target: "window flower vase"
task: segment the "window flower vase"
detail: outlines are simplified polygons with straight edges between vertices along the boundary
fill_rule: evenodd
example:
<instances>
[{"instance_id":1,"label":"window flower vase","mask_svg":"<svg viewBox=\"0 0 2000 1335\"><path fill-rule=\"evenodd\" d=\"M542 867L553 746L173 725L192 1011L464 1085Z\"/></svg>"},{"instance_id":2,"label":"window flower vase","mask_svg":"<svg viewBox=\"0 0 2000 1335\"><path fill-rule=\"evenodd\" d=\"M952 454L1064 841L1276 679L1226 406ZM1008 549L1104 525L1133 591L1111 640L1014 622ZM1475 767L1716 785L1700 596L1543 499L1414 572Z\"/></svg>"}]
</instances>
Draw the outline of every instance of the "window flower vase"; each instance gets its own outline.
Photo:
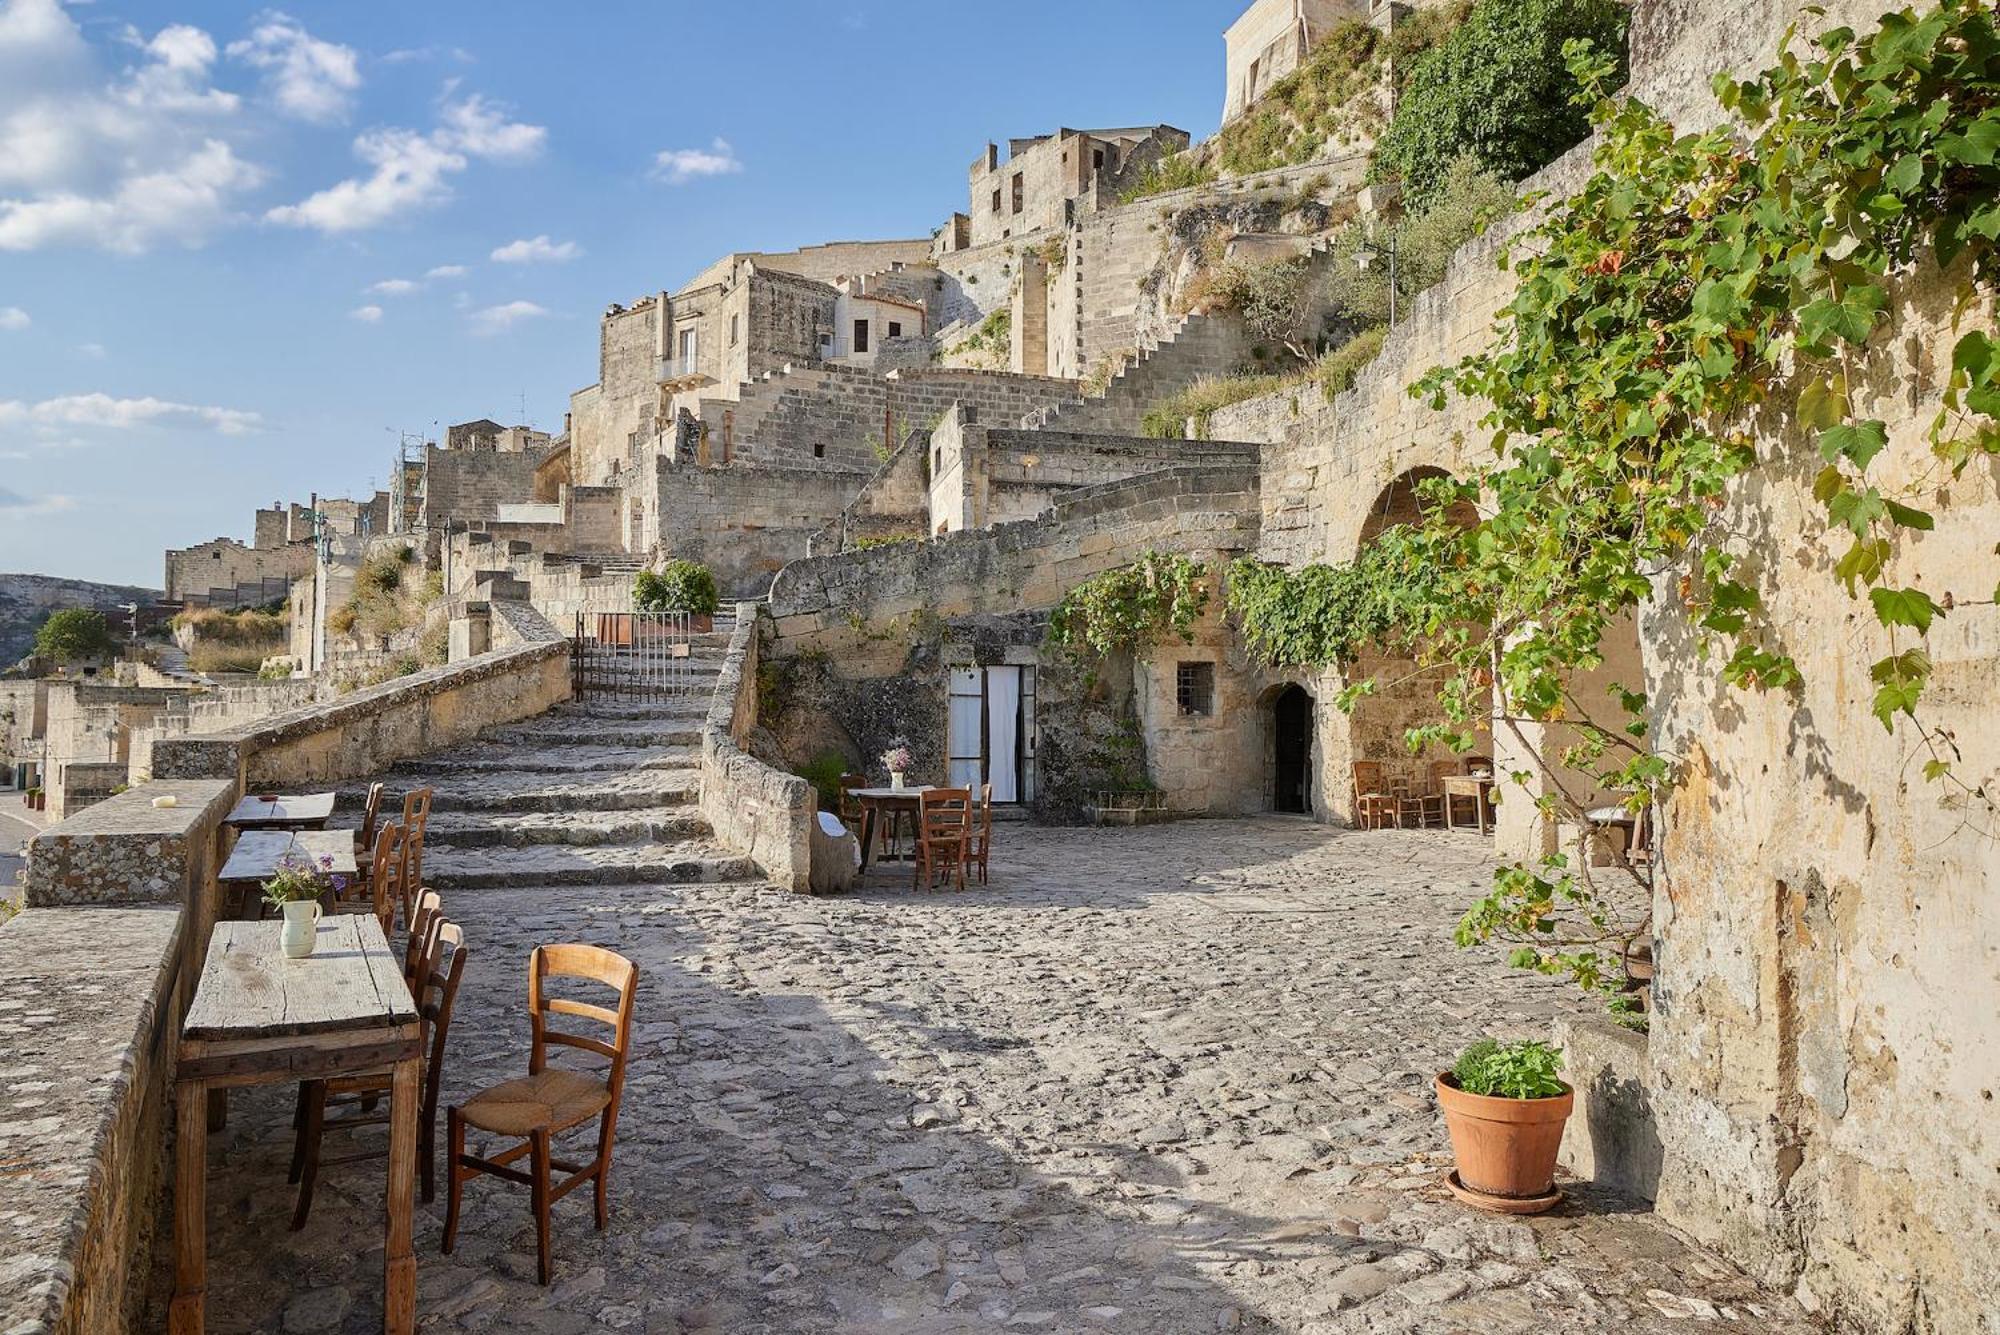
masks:
<instances>
[{"instance_id":1,"label":"window flower vase","mask_svg":"<svg viewBox=\"0 0 2000 1335\"><path fill-rule=\"evenodd\" d=\"M282 950L287 957L296 959L310 956L316 947L317 930L321 912L320 905L314 900L293 900L282 905L283 921L280 936Z\"/></svg>"},{"instance_id":2,"label":"window flower vase","mask_svg":"<svg viewBox=\"0 0 2000 1335\"><path fill-rule=\"evenodd\" d=\"M903 791L906 785L904 771L892 771L890 777L892 790Z\"/></svg>"}]
</instances>

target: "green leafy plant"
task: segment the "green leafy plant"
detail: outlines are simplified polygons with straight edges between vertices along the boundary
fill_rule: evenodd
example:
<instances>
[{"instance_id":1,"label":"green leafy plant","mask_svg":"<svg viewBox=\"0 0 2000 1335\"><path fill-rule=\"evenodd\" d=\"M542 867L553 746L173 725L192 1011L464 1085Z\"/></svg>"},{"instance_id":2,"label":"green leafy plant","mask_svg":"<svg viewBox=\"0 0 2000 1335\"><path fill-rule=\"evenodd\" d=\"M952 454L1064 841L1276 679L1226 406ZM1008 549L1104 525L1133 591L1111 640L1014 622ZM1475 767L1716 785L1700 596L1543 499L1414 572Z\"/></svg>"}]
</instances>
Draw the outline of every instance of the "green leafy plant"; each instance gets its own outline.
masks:
<instances>
[{"instance_id":1,"label":"green leafy plant","mask_svg":"<svg viewBox=\"0 0 2000 1335\"><path fill-rule=\"evenodd\" d=\"M64 664L87 658L108 656L116 651L116 644L101 613L88 609L71 608L55 611L38 628L34 643L34 654L59 664Z\"/></svg>"},{"instance_id":2,"label":"green leafy plant","mask_svg":"<svg viewBox=\"0 0 2000 1335\"><path fill-rule=\"evenodd\" d=\"M1118 652L1141 651L1170 633L1191 644L1194 624L1211 601L1208 573L1203 564L1184 556L1148 550L1134 563L1104 572L1070 589L1050 616L1049 640L1075 657L1105 657Z\"/></svg>"},{"instance_id":3,"label":"green leafy plant","mask_svg":"<svg viewBox=\"0 0 2000 1335\"><path fill-rule=\"evenodd\" d=\"M1209 439L1211 416L1220 409L1284 389L1293 382L1279 375L1242 375L1229 377L1207 377L1186 386L1147 410L1142 419L1142 431L1146 436L1157 439L1182 439L1191 418L1194 439Z\"/></svg>"},{"instance_id":4,"label":"green leafy plant","mask_svg":"<svg viewBox=\"0 0 2000 1335\"><path fill-rule=\"evenodd\" d=\"M1217 172L1195 150L1186 151L1164 156L1149 165L1136 182L1122 191L1119 197L1120 203L1129 204L1141 199L1168 192L1207 184L1217 179Z\"/></svg>"},{"instance_id":5,"label":"green leafy plant","mask_svg":"<svg viewBox=\"0 0 2000 1335\"><path fill-rule=\"evenodd\" d=\"M316 862L287 853L278 860L274 875L262 885L264 901L274 907L281 908L288 903L316 900L330 893L337 894L347 889L347 877L332 871L333 860L330 855L323 856Z\"/></svg>"},{"instance_id":6,"label":"green leafy plant","mask_svg":"<svg viewBox=\"0 0 2000 1335\"><path fill-rule=\"evenodd\" d=\"M1378 143L1370 172L1378 178L1400 178L1409 204L1421 207L1438 188L1453 161L1470 153L1482 166L1506 180L1519 180L1550 162L1583 139L1590 126L1586 109L1572 100L1578 83L1561 58L1566 41L1587 40L1598 50L1616 52L1615 82L1622 82L1627 7L1616 0L1478 0L1468 19L1409 67L1393 118Z\"/></svg>"},{"instance_id":7,"label":"green leafy plant","mask_svg":"<svg viewBox=\"0 0 2000 1335\"><path fill-rule=\"evenodd\" d=\"M1548 1043L1528 1039L1505 1044L1484 1038L1468 1046L1457 1059L1451 1073L1453 1082L1464 1092L1480 1096L1525 1099L1558 1097L1566 1090L1558 1075L1562 1065L1561 1053Z\"/></svg>"},{"instance_id":8,"label":"green leafy plant","mask_svg":"<svg viewBox=\"0 0 2000 1335\"><path fill-rule=\"evenodd\" d=\"M681 612L699 615L711 615L719 608L720 600L714 575L706 566L689 560L676 558L668 561L658 572L642 569L634 579L634 606L641 612Z\"/></svg>"}]
</instances>

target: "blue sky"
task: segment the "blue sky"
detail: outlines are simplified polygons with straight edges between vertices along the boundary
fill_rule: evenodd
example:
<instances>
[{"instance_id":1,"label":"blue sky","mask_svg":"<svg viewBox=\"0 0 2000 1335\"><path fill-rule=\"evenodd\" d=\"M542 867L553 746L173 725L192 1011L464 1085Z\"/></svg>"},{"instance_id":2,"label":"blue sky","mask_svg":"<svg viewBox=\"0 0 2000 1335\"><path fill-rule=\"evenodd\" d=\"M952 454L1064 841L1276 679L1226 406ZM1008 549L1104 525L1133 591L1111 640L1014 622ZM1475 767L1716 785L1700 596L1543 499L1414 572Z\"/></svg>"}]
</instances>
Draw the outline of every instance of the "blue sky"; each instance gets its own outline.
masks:
<instances>
[{"instance_id":1,"label":"blue sky","mask_svg":"<svg viewBox=\"0 0 2000 1335\"><path fill-rule=\"evenodd\" d=\"M1222 97L1222 32L1242 0L959 3L871 0L547 4L505 0L254 5L0 0L0 476L0 569L158 585L161 550L227 534L246 539L256 505L384 485L398 431L487 416L556 428L570 391L596 379L596 318L606 304L677 285L722 252L866 237L923 236L965 203L966 169L986 142L1074 126L1174 123L1200 137L1214 128Z\"/></svg>"}]
</instances>

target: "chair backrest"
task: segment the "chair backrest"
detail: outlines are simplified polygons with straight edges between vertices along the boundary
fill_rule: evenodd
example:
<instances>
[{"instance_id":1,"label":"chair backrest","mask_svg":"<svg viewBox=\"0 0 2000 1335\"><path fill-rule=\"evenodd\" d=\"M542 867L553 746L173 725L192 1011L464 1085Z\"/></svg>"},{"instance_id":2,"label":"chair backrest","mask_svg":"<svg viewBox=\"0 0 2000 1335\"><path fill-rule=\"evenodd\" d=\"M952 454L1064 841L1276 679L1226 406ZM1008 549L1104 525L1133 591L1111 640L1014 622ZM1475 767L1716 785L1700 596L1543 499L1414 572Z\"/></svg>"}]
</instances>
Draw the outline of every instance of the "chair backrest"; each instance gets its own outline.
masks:
<instances>
[{"instance_id":1,"label":"chair backrest","mask_svg":"<svg viewBox=\"0 0 2000 1335\"><path fill-rule=\"evenodd\" d=\"M1443 792L1442 780L1446 777L1456 777L1462 773L1461 762L1455 760L1433 760L1429 766L1432 793Z\"/></svg>"},{"instance_id":2,"label":"chair backrest","mask_svg":"<svg viewBox=\"0 0 2000 1335\"><path fill-rule=\"evenodd\" d=\"M469 956L461 926L442 919L441 914L437 920L423 974L413 988L421 1015L429 1031L430 1047L423 1088L425 1124L433 1124L442 1080L442 1065L457 992Z\"/></svg>"},{"instance_id":3,"label":"chair backrest","mask_svg":"<svg viewBox=\"0 0 2000 1335\"><path fill-rule=\"evenodd\" d=\"M404 908L406 923L410 906L410 892L422 882L422 857L426 839L427 823L435 791L428 786L409 791L405 796L403 806L403 823L405 830L405 868L406 886Z\"/></svg>"},{"instance_id":4,"label":"chair backrest","mask_svg":"<svg viewBox=\"0 0 2000 1335\"><path fill-rule=\"evenodd\" d=\"M855 773L848 773L840 776L838 782L839 798L838 813L845 824L853 825L860 814L859 801L853 797L853 790L867 786L866 775Z\"/></svg>"},{"instance_id":5,"label":"chair backrest","mask_svg":"<svg viewBox=\"0 0 2000 1335\"><path fill-rule=\"evenodd\" d=\"M983 783L981 787L980 808L980 825L982 837L990 838L992 827L992 783Z\"/></svg>"},{"instance_id":6,"label":"chair backrest","mask_svg":"<svg viewBox=\"0 0 2000 1335\"><path fill-rule=\"evenodd\" d=\"M608 1078L615 1106L622 1085L630 1039L632 1012L639 970L634 962L608 949L582 944L539 945L533 952L530 965L529 998L532 1032L531 1073L540 1073L546 1066L548 1044L570 1046L604 1057L611 1063ZM581 978L613 988L618 994L616 1010L568 997L545 995L546 978ZM548 1026L548 1016L573 1015L611 1028L610 1042Z\"/></svg>"},{"instance_id":7,"label":"chair backrest","mask_svg":"<svg viewBox=\"0 0 2000 1335\"><path fill-rule=\"evenodd\" d=\"M405 865L403 827L394 821L380 824L369 866L368 887L373 911L382 922L386 934L393 924L394 916L406 893L403 884Z\"/></svg>"},{"instance_id":8,"label":"chair backrest","mask_svg":"<svg viewBox=\"0 0 2000 1335\"><path fill-rule=\"evenodd\" d=\"M1482 772L1491 775L1493 771L1492 757L1484 755L1468 754L1464 759L1464 772L1469 775Z\"/></svg>"},{"instance_id":9,"label":"chair backrest","mask_svg":"<svg viewBox=\"0 0 2000 1335\"><path fill-rule=\"evenodd\" d=\"M370 783L364 808L363 819L358 838L359 847L365 851L372 849L378 820L386 786L381 780Z\"/></svg>"},{"instance_id":10,"label":"chair backrest","mask_svg":"<svg viewBox=\"0 0 2000 1335\"><path fill-rule=\"evenodd\" d=\"M919 798L919 836L925 843L933 843L963 841L969 835L972 823L972 804L970 788L934 788L923 790Z\"/></svg>"},{"instance_id":11,"label":"chair backrest","mask_svg":"<svg viewBox=\"0 0 2000 1335\"><path fill-rule=\"evenodd\" d=\"M414 989L421 980L420 963L434 947L436 934L444 924L441 908L441 898L434 890L424 889L419 892L409 922L409 934L406 948L405 979Z\"/></svg>"},{"instance_id":12,"label":"chair backrest","mask_svg":"<svg viewBox=\"0 0 2000 1335\"><path fill-rule=\"evenodd\" d=\"M1352 763L1352 772L1354 788L1356 796L1369 795L1381 795L1386 792L1383 782L1383 767L1379 761L1357 761Z\"/></svg>"}]
</instances>

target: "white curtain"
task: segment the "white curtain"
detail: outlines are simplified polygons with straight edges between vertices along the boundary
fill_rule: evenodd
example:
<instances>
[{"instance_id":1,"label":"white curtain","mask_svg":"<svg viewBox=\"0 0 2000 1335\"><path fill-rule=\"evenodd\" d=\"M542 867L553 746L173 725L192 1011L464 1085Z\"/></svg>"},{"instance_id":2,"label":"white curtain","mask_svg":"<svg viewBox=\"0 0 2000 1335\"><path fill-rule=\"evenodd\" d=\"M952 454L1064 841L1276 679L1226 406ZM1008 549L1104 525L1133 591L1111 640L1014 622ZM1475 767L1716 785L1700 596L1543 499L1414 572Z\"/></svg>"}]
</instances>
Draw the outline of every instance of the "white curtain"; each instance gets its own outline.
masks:
<instances>
[{"instance_id":1,"label":"white curtain","mask_svg":"<svg viewBox=\"0 0 2000 1335\"><path fill-rule=\"evenodd\" d=\"M993 785L993 801L1011 804L1019 800L1017 764L1021 669L1017 667L991 667L986 673L986 695L988 738L988 781Z\"/></svg>"}]
</instances>

